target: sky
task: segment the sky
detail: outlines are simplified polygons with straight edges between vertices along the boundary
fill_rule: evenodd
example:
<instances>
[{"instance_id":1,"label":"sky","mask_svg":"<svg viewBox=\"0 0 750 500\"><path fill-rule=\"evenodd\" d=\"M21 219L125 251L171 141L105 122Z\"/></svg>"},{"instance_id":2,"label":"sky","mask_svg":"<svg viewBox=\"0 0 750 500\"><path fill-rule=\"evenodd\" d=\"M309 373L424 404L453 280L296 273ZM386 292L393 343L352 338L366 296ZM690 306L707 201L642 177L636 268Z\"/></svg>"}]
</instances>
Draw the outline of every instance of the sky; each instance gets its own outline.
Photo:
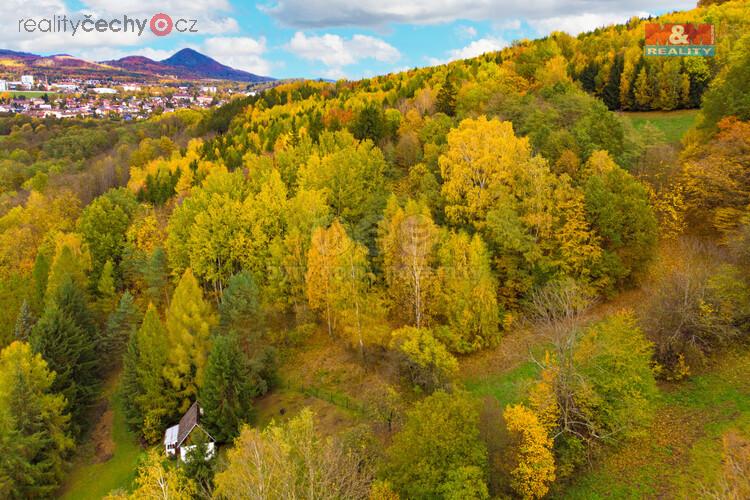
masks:
<instances>
[{"instance_id":1,"label":"sky","mask_svg":"<svg viewBox=\"0 0 750 500\"><path fill-rule=\"evenodd\" d=\"M645 16L693 8L697 0L287 0L252 2L237 0L195 0L188 2L169 0L3 0L0 4L0 48L46 55L65 53L95 62L139 54L159 61L186 47L193 48L227 65L261 75L283 78L301 77L335 79L344 78L355 79L471 57L499 49L518 39L541 37L553 31L565 31L574 35L601 26L625 21L633 16ZM185 30L192 26L197 32L178 32L175 28L167 36L156 36L146 24L143 33L75 30L68 24L65 32L48 32L50 25L40 21L64 15L75 23L84 20L87 14L93 20L121 20L125 15L145 22L159 12L172 17L174 26Z\"/></svg>"}]
</instances>

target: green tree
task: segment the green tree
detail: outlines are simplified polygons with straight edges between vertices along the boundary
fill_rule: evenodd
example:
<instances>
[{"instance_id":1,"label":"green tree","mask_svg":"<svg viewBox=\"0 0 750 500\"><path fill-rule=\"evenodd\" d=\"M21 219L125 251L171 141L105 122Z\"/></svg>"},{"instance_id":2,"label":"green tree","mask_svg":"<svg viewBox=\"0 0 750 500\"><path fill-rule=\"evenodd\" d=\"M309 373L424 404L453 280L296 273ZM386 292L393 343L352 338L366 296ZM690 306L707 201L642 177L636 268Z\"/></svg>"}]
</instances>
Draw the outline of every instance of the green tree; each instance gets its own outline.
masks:
<instances>
[{"instance_id":1,"label":"green tree","mask_svg":"<svg viewBox=\"0 0 750 500\"><path fill-rule=\"evenodd\" d=\"M442 492L455 488L455 472L467 468L474 468L470 475L485 482L488 462L486 447L480 438L478 405L465 393L450 394L439 391L416 404L408 413L403 429L394 436L391 446L386 451L386 460L382 472L397 492L405 498L452 498Z\"/></svg>"},{"instance_id":2,"label":"green tree","mask_svg":"<svg viewBox=\"0 0 750 500\"><path fill-rule=\"evenodd\" d=\"M454 116L456 105L456 96L457 92L453 82L447 74L446 77L437 95L436 107L436 111L444 114L448 116Z\"/></svg>"},{"instance_id":3,"label":"green tree","mask_svg":"<svg viewBox=\"0 0 750 500\"><path fill-rule=\"evenodd\" d=\"M66 459L74 444L68 432L69 416L65 410L66 404L64 397L52 390L55 374L49 370L41 355L33 353L29 345L23 342L14 342L0 352L0 447L3 451L3 457L0 461L0 497L11 499L45 498L54 496L64 476Z\"/></svg>"},{"instance_id":4,"label":"green tree","mask_svg":"<svg viewBox=\"0 0 750 500\"><path fill-rule=\"evenodd\" d=\"M606 152L598 151L593 154L584 167L589 176L584 185L586 215L592 227L601 238L601 245L604 251L600 264L601 278L611 287L628 283L632 276L644 270L647 264L653 257L658 237L656 219L650 206L648 193L643 185L630 174L615 164Z\"/></svg>"},{"instance_id":5,"label":"green tree","mask_svg":"<svg viewBox=\"0 0 750 500\"><path fill-rule=\"evenodd\" d=\"M252 275L246 271L241 271L230 278L223 294L219 309L220 325L225 331L234 330L240 332L245 336L252 337L257 336L262 323L260 297L260 291Z\"/></svg>"},{"instance_id":6,"label":"green tree","mask_svg":"<svg viewBox=\"0 0 750 500\"><path fill-rule=\"evenodd\" d=\"M125 291L122 295L115 310L108 317L106 326L104 336L101 342L101 353L104 359L102 364L106 367L116 367L120 365L124 353L130 339L138 329L141 319L141 314L135 306L133 295L129 291Z\"/></svg>"},{"instance_id":7,"label":"green tree","mask_svg":"<svg viewBox=\"0 0 750 500\"><path fill-rule=\"evenodd\" d=\"M359 112L351 127L352 134L359 140L369 139L375 143L377 143L384 138L386 130L384 113L382 107L374 103L369 103Z\"/></svg>"},{"instance_id":8,"label":"green tree","mask_svg":"<svg viewBox=\"0 0 750 500\"><path fill-rule=\"evenodd\" d=\"M202 421L209 433L220 442L229 442L238 434L242 424L250 421L253 409L252 399L266 392L269 385L254 372L243 351L236 334L225 334L215 338L208 358L204 382L200 392L200 399L204 413Z\"/></svg>"},{"instance_id":9,"label":"green tree","mask_svg":"<svg viewBox=\"0 0 750 500\"><path fill-rule=\"evenodd\" d=\"M369 141L358 142L346 131L334 133L326 132L321 136L319 148L299 170L299 184L301 188L311 190L322 190L326 193L332 216L337 217L348 227L352 228L353 232L352 236L361 241L371 242L370 230L385 202L385 182L388 166L379 148Z\"/></svg>"},{"instance_id":10,"label":"green tree","mask_svg":"<svg viewBox=\"0 0 750 500\"><path fill-rule=\"evenodd\" d=\"M743 121L750 120L750 63L750 36L747 35L737 42L737 46L731 51L730 62L712 84L710 88L704 95L702 111L703 119L700 126L712 132L723 117L734 116Z\"/></svg>"},{"instance_id":11,"label":"green tree","mask_svg":"<svg viewBox=\"0 0 750 500\"><path fill-rule=\"evenodd\" d=\"M167 341L167 332L154 306L150 304L139 330L131 335L124 361L122 388L127 420L129 425L139 431L147 442L156 443L163 435L165 425L176 415L178 401L170 384L163 374L170 353Z\"/></svg>"},{"instance_id":12,"label":"green tree","mask_svg":"<svg viewBox=\"0 0 750 500\"><path fill-rule=\"evenodd\" d=\"M35 352L41 354L50 368L57 374L51 389L64 395L73 420L76 435L82 428L83 416L93 403L99 388L97 345L96 341L75 316L74 306L76 305L75 292L64 294L60 304L56 303L47 306L42 316L33 328L30 338L30 343Z\"/></svg>"},{"instance_id":13,"label":"green tree","mask_svg":"<svg viewBox=\"0 0 750 500\"><path fill-rule=\"evenodd\" d=\"M28 341L30 335L35 322L31 309L27 300L24 300L19 311L16 322L14 332L14 336L16 340L24 341Z\"/></svg>"},{"instance_id":14,"label":"green tree","mask_svg":"<svg viewBox=\"0 0 750 500\"><path fill-rule=\"evenodd\" d=\"M110 260L115 266L119 266L126 240L125 234L137 207L137 202L131 191L124 188L110 190L103 195L96 198L84 209L78 223L78 228L91 253L92 259L92 283L97 283L105 263Z\"/></svg>"}]
</instances>

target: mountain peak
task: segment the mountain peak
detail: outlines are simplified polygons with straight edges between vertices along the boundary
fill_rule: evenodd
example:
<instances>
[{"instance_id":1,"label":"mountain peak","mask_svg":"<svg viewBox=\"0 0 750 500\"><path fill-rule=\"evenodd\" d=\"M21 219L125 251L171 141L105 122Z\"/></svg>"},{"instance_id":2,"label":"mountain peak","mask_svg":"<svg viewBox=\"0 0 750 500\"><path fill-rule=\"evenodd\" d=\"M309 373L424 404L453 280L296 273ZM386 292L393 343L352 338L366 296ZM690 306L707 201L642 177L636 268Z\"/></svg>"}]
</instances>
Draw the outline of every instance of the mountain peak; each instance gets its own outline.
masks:
<instances>
[{"instance_id":1,"label":"mountain peak","mask_svg":"<svg viewBox=\"0 0 750 500\"><path fill-rule=\"evenodd\" d=\"M208 63L221 64L211 58L191 48L183 48L168 58L161 61L163 63L172 65L189 66L194 66L200 64L206 64Z\"/></svg>"}]
</instances>

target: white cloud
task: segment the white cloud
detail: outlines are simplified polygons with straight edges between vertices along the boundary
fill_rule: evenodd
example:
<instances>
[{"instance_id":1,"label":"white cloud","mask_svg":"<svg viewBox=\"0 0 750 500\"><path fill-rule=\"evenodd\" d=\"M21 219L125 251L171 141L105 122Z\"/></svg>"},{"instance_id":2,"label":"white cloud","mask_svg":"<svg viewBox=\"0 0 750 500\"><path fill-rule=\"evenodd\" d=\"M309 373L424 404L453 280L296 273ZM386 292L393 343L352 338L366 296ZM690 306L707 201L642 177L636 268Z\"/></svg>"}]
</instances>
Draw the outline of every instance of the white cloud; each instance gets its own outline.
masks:
<instances>
[{"instance_id":1,"label":"white cloud","mask_svg":"<svg viewBox=\"0 0 750 500\"><path fill-rule=\"evenodd\" d=\"M446 58L427 57L425 59L429 65L441 65L456 60L472 58L488 52L494 52L508 46L508 43L500 38L494 37L484 37L473 41L465 47L448 51Z\"/></svg>"},{"instance_id":2,"label":"white cloud","mask_svg":"<svg viewBox=\"0 0 750 500\"><path fill-rule=\"evenodd\" d=\"M153 49L149 47L144 47L124 49L108 47L97 47L99 48L86 49L76 52L75 56L90 61L97 61L114 60L129 56L142 56L157 61L165 59L172 55L175 51Z\"/></svg>"},{"instance_id":3,"label":"white cloud","mask_svg":"<svg viewBox=\"0 0 750 500\"><path fill-rule=\"evenodd\" d=\"M529 23L539 34L545 34L555 31L564 31L570 34L574 35L612 24L620 23L627 19L622 14L614 13L606 14L585 13L583 14L553 17L551 18L536 20L531 20ZM634 16L644 17L648 16L648 12L642 11L633 13Z\"/></svg>"},{"instance_id":4,"label":"white cloud","mask_svg":"<svg viewBox=\"0 0 750 500\"><path fill-rule=\"evenodd\" d=\"M521 29L521 19L507 19L503 20L496 24L496 28L499 30L508 30L513 31Z\"/></svg>"},{"instance_id":5,"label":"white cloud","mask_svg":"<svg viewBox=\"0 0 750 500\"><path fill-rule=\"evenodd\" d=\"M266 44L266 40L263 36L257 40L249 37L213 37L205 40L200 50L207 55L226 65L237 69L241 69L259 75L266 76L271 73L271 64L263 56L267 49Z\"/></svg>"},{"instance_id":6,"label":"white cloud","mask_svg":"<svg viewBox=\"0 0 750 500\"><path fill-rule=\"evenodd\" d=\"M301 32L296 32L286 47L288 51L305 60L319 62L328 67L324 75L329 78L341 78L345 76L343 67L354 64L363 59L373 59L380 62L387 62L391 63L396 61L402 56L397 49L383 40L366 35L356 34L349 39L333 34L325 34L318 36L308 36Z\"/></svg>"},{"instance_id":7,"label":"white cloud","mask_svg":"<svg viewBox=\"0 0 750 500\"><path fill-rule=\"evenodd\" d=\"M81 0L74 9L72 3L61 0L4 0L0 5L0 28L2 32L2 48L38 53L68 53L94 60L111 58L119 55L132 54L148 50L136 48L146 46L156 38L146 24L141 36L131 32L85 32L79 28L73 37L69 24L66 32L44 33L39 31L27 32L19 28L18 19L50 19L53 15L64 16L75 22L82 20L85 14L90 14L93 19L122 19L123 15L148 21L155 13L162 12L169 14L175 21L180 18L197 20L198 34L227 33L238 31L239 26L236 20L228 15L233 8L228 0L195 0L187 3L177 0L153 0L146 2L139 0L127 0L115 2L110 0ZM170 37L183 35L174 30Z\"/></svg>"},{"instance_id":8,"label":"white cloud","mask_svg":"<svg viewBox=\"0 0 750 500\"><path fill-rule=\"evenodd\" d=\"M509 44L500 38L490 37L486 37L481 39L473 41L468 45L460 49L450 50L449 55L451 60L465 59L475 57L488 52L497 51L507 46Z\"/></svg>"},{"instance_id":9,"label":"white cloud","mask_svg":"<svg viewBox=\"0 0 750 500\"><path fill-rule=\"evenodd\" d=\"M693 8L696 0L629 0L527 0L520 2L516 0L410 0L359 0L355 2L348 0L277 0L274 4L260 8L285 24L305 28L318 28L338 26L381 26L392 23L433 24L462 20L485 21L501 21L509 19L519 19L540 20L585 14L604 14L617 15L621 19L626 19L635 13L657 9L661 11Z\"/></svg>"},{"instance_id":10,"label":"white cloud","mask_svg":"<svg viewBox=\"0 0 750 500\"><path fill-rule=\"evenodd\" d=\"M456 31L459 37L464 38L471 39L475 38L478 34L476 28L469 26L465 26L464 25L457 27Z\"/></svg>"}]
</instances>

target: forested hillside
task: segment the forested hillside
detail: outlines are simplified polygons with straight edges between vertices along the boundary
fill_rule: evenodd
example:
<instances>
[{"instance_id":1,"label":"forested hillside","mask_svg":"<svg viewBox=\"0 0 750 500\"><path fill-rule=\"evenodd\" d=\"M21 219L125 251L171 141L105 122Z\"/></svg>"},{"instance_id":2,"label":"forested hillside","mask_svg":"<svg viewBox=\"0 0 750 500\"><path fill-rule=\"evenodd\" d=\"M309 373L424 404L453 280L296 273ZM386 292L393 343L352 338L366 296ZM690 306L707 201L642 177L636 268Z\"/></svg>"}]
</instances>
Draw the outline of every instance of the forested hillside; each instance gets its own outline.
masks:
<instances>
[{"instance_id":1,"label":"forested hillside","mask_svg":"<svg viewBox=\"0 0 750 500\"><path fill-rule=\"evenodd\" d=\"M48 498L65 493L78 499L86 447L95 446L97 461L121 466L108 498L152 498L169 488L169 498L591 498L617 489L619 468L635 471L629 449L647 450L662 423L689 428L707 439L702 472L688 482L633 478L656 486L641 496L746 498L750 493L748 384L716 373L747 373L750 324L750 40L750 4L732 1L660 17L659 22L709 21L717 26L717 58L642 58L643 19L572 37L562 33L468 60L358 81L288 83L213 111L175 112L138 123L0 117L0 498ZM205 443L198 443L188 464L167 462L162 443L165 432L197 401L203 406L202 424L220 446L218 457L207 459ZM668 110L701 106L696 121L676 145L649 123L637 129L621 110ZM132 465L102 451L99 443L130 431L144 451ZM700 406L711 377L728 384L726 399L683 417L680 411ZM664 470L688 471L688 465L664 460ZM706 417L717 404L727 415Z\"/></svg>"}]
</instances>

